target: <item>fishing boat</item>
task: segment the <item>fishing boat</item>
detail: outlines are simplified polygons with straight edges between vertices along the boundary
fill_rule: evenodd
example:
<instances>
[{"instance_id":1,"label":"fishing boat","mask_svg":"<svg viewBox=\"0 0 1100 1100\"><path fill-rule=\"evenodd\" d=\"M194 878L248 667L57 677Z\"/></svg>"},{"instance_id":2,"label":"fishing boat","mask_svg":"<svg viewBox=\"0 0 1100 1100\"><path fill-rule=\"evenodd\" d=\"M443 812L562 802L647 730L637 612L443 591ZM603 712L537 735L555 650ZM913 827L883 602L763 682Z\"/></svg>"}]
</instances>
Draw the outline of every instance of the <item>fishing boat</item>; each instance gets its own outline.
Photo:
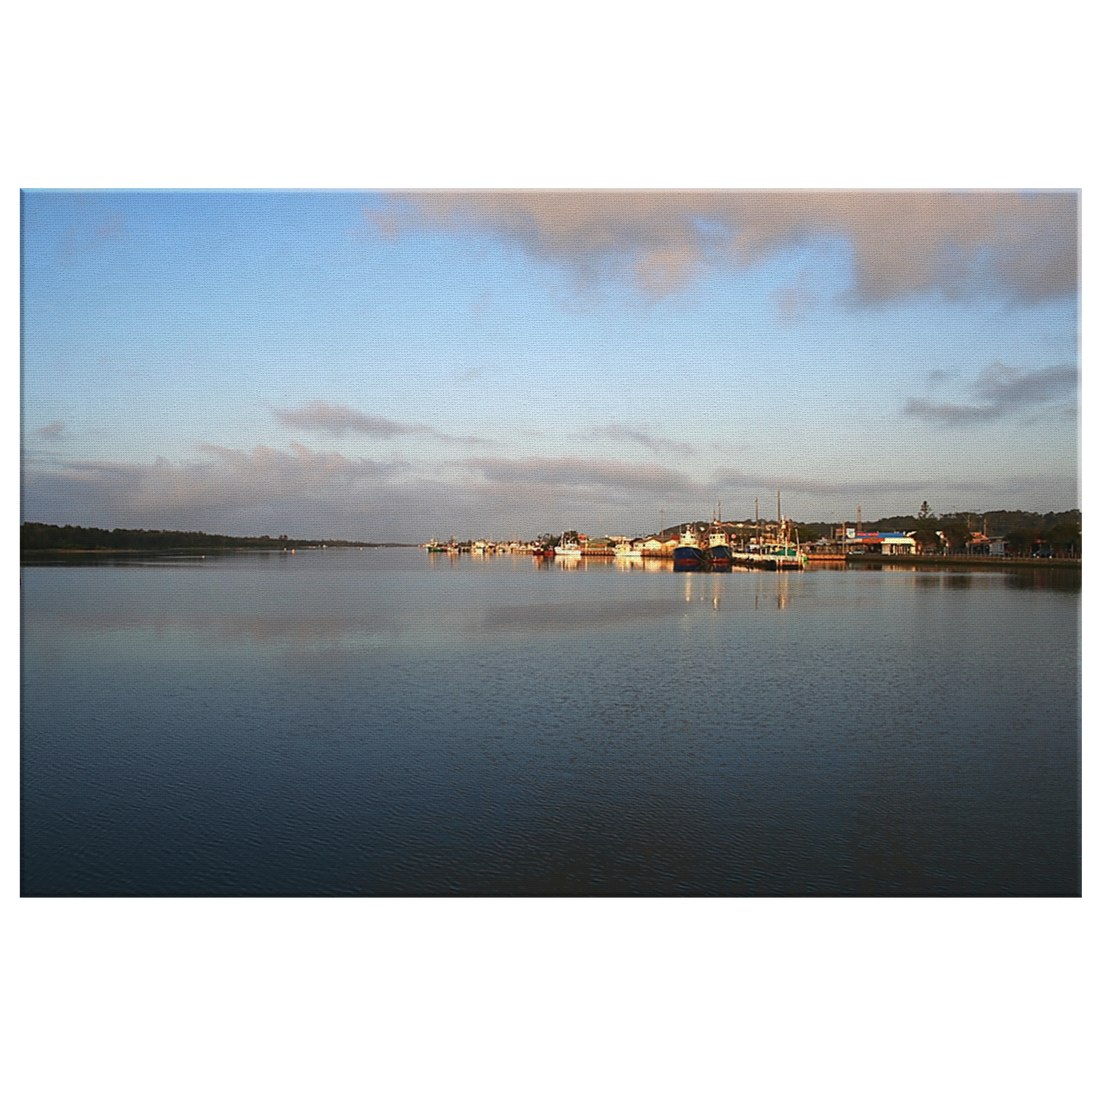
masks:
<instances>
[{"instance_id":1,"label":"fishing boat","mask_svg":"<svg viewBox=\"0 0 1100 1100\"><path fill-rule=\"evenodd\" d=\"M697 569L705 563L705 553L692 527L688 525L681 534L679 543L673 551L673 560L674 570L680 571Z\"/></svg>"},{"instance_id":2,"label":"fishing boat","mask_svg":"<svg viewBox=\"0 0 1100 1100\"><path fill-rule=\"evenodd\" d=\"M797 546L786 543L766 548L764 567L778 571L785 570L802 570L805 565L805 556Z\"/></svg>"},{"instance_id":3,"label":"fishing boat","mask_svg":"<svg viewBox=\"0 0 1100 1100\"><path fill-rule=\"evenodd\" d=\"M567 541L563 537L555 551L555 557L564 560L580 560L582 553L581 545L571 539Z\"/></svg>"},{"instance_id":4,"label":"fishing boat","mask_svg":"<svg viewBox=\"0 0 1100 1100\"><path fill-rule=\"evenodd\" d=\"M712 566L723 567L732 565L733 557L728 537L724 529L719 525L713 525L707 535L707 553Z\"/></svg>"}]
</instances>

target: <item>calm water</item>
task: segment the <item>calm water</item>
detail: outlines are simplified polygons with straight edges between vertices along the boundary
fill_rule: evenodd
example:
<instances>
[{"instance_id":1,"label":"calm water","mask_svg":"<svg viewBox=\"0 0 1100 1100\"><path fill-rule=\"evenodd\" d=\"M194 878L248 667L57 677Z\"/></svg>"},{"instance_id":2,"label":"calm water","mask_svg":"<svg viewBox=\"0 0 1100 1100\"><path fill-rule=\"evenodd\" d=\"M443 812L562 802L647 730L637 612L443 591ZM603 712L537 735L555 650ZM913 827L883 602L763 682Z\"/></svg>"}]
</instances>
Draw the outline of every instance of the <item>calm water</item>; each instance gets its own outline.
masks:
<instances>
[{"instance_id":1,"label":"calm water","mask_svg":"<svg viewBox=\"0 0 1100 1100\"><path fill-rule=\"evenodd\" d=\"M449 559L397 549L323 551L159 563L23 569L22 884L23 894L1080 894L1079 573L825 570L796 574L695 575L600 564L581 569L539 568L527 557Z\"/></svg>"}]
</instances>

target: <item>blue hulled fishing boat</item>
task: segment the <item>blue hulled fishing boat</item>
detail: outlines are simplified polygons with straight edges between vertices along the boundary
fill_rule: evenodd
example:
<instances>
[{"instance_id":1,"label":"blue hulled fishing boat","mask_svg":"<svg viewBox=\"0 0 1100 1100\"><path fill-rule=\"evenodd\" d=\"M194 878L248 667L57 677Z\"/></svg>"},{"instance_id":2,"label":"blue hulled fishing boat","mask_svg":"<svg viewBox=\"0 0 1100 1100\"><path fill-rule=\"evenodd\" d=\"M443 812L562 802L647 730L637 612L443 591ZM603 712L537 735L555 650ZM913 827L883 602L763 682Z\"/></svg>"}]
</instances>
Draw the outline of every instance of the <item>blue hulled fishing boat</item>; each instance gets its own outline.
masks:
<instances>
[{"instance_id":1,"label":"blue hulled fishing boat","mask_svg":"<svg viewBox=\"0 0 1100 1100\"><path fill-rule=\"evenodd\" d=\"M707 555L712 567L721 568L731 566L733 560L728 538L723 528L719 525L713 525L707 536Z\"/></svg>"},{"instance_id":2,"label":"blue hulled fishing boat","mask_svg":"<svg viewBox=\"0 0 1100 1100\"><path fill-rule=\"evenodd\" d=\"M675 571L683 571L697 569L705 563L706 557L704 549L700 544L693 528L689 526L681 533L679 545L673 550L673 567Z\"/></svg>"}]
</instances>

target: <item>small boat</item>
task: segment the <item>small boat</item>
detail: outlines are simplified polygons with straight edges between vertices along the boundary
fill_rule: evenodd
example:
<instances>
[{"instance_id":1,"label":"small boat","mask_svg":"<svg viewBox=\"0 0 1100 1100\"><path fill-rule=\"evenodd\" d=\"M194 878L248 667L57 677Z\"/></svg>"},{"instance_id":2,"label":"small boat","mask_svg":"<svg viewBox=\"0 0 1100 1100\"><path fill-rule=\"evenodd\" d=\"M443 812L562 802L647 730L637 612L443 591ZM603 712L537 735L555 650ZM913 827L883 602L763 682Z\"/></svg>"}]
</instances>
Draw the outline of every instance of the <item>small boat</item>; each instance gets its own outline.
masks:
<instances>
[{"instance_id":1,"label":"small boat","mask_svg":"<svg viewBox=\"0 0 1100 1100\"><path fill-rule=\"evenodd\" d=\"M805 565L805 557L796 546L786 543L767 547L763 556L763 567L776 571L787 570L802 570Z\"/></svg>"},{"instance_id":2,"label":"small boat","mask_svg":"<svg viewBox=\"0 0 1100 1100\"><path fill-rule=\"evenodd\" d=\"M557 558L567 560L580 559L582 554L582 549L580 544L571 540L567 542L563 539L556 548L555 555Z\"/></svg>"}]
</instances>

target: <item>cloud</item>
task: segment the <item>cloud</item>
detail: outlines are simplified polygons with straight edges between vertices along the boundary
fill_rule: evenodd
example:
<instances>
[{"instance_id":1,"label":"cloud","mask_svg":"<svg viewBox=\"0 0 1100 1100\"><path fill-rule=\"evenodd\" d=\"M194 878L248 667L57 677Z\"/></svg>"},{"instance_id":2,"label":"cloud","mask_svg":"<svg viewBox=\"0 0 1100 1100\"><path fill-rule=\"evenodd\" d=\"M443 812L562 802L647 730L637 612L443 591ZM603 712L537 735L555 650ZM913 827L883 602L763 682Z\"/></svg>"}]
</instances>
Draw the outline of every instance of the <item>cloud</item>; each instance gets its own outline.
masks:
<instances>
[{"instance_id":1,"label":"cloud","mask_svg":"<svg viewBox=\"0 0 1100 1100\"><path fill-rule=\"evenodd\" d=\"M1001 414L992 406L983 406L961 405L951 402L935 403L922 399L909 399L903 411L905 416L930 422L953 423L984 421L994 419Z\"/></svg>"},{"instance_id":2,"label":"cloud","mask_svg":"<svg viewBox=\"0 0 1100 1100\"><path fill-rule=\"evenodd\" d=\"M65 422L60 420L55 420L44 426L39 429L37 434L44 439L53 442L61 439L65 428Z\"/></svg>"},{"instance_id":3,"label":"cloud","mask_svg":"<svg viewBox=\"0 0 1100 1100\"><path fill-rule=\"evenodd\" d=\"M406 435L433 435L433 430L425 425L400 423L383 417L364 414L346 406L332 405L320 400L315 400L299 409L291 410L274 409L274 413L277 419L288 427L324 432L336 436L355 434L386 440Z\"/></svg>"},{"instance_id":4,"label":"cloud","mask_svg":"<svg viewBox=\"0 0 1100 1100\"><path fill-rule=\"evenodd\" d=\"M831 480L809 478L773 471L757 472L721 467L705 478L694 477L682 471L658 464L635 464L610 460L563 457L533 457L517 458L479 458L466 460L460 467L478 473L490 484L515 493L537 493L542 489L573 489L606 490L643 495L649 493L674 499L710 498L728 489L740 489L774 497L775 490L802 496L824 496L929 491L929 478L901 479L854 477ZM985 490L994 488L1000 483L981 479L953 479L948 488L962 490ZM1017 478L1012 485L1023 484ZM1046 484L1042 478L1035 484Z\"/></svg>"},{"instance_id":5,"label":"cloud","mask_svg":"<svg viewBox=\"0 0 1100 1100\"><path fill-rule=\"evenodd\" d=\"M782 250L826 239L844 238L852 248L856 294L865 301L885 300L933 290L951 297L992 296L1031 301L1075 292L1078 278L1078 200L1076 192L936 191L497 191L493 192L408 192L387 194L363 213L379 232L391 238L406 232L488 233L517 246L533 259L563 264L584 280L608 275L629 277L644 294L657 298L677 290L708 269L750 266Z\"/></svg>"},{"instance_id":6,"label":"cloud","mask_svg":"<svg viewBox=\"0 0 1100 1100\"><path fill-rule=\"evenodd\" d=\"M488 481L499 484L514 485L566 487L594 487L622 490L682 491L695 488L697 483L682 473L667 467L651 464L632 464L621 461L564 457L530 457L517 459L491 458L469 459L462 465L478 472Z\"/></svg>"},{"instance_id":7,"label":"cloud","mask_svg":"<svg viewBox=\"0 0 1100 1100\"><path fill-rule=\"evenodd\" d=\"M274 409L274 416L287 427L316 431L340 437L350 434L376 439L389 440L406 436L428 437L447 442L483 444L488 441L474 437L457 437L436 430L427 425L402 423L379 416L364 414L347 406L331 405L321 400L316 400L298 409L290 410Z\"/></svg>"},{"instance_id":8,"label":"cloud","mask_svg":"<svg viewBox=\"0 0 1100 1100\"><path fill-rule=\"evenodd\" d=\"M163 527L186 525L209 526L213 521L240 527L242 520L260 510L281 515L318 511L317 505L338 505L364 490L387 486L408 467L405 463L351 459L337 453L315 451L295 443L286 451L260 446L248 451L207 444L198 446L199 459L173 463L161 457L150 463L79 461L24 469L24 490L28 509L43 508L51 514L72 514L75 518L66 522Z\"/></svg>"},{"instance_id":9,"label":"cloud","mask_svg":"<svg viewBox=\"0 0 1100 1100\"><path fill-rule=\"evenodd\" d=\"M985 493L1049 488L1053 482L1052 477L1013 476L1003 477L961 477L947 478L937 475L914 478L881 478L854 476L831 481L772 473L763 474L720 468L701 488L713 494L728 489L745 489L770 495L773 501L776 490L804 498L862 495L869 497L889 496L895 494L927 494L935 492L964 492Z\"/></svg>"},{"instance_id":10,"label":"cloud","mask_svg":"<svg viewBox=\"0 0 1100 1100\"><path fill-rule=\"evenodd\" d=\"M855 475L836 481L786 474L718 469L707 477L664 465L572 457L471 458L449 464L444 471L401 461L375 462L293 444L285 450L261 446L248 450L205 444L191 460L174 462L161 458L146 463L30 461L23 468L23 514L26 519L50 523L215 531L230 534L288 533L294 536L413 541L436 537L532 536L536 531L567 528L633 531L656 528L658 508L666 508L669 522L703 517L720 498L731 516L759 495L762 513L769 514L777 487L783 491L784 510L807 519L823 518L828 509L863 502L865 513L896 514L915 508L921 499L988 500L986 507L1029 506L1054 499L1076 502L1074 478L999 473L986 479L980 471L959 480L928 475L894 480Z\"/></svg>"},{"instance_id":11,"label":"cloud","mask_svg":"<svg viewBox=\"0 0 1100 1100\"><path fill-rule=\"evenodd\" d=\"M1075 365L1063 364L1024 372L995 362L982 371L978 378L969 388L969 392L978 402L963 403L951 402L934 403L924 399L910 399L903 410L904 415L917 419L944 424L991 421L1059 401L1075 401L1078 381L1078 371Z\"/></svg>"},{"instance_id":12,"label":"cloud","mask_svg":"<svg viewBox=\"0 0 1100 1100\"><path fill-rule=\"evenodd\" d=\"M591 435L609 439L616 442L635 443L657 453L664 451L686 456L695 453L695 449L688 444L658 435L645 428L632 428L628 425L613 423L593 430Z\"/></svg>"},{"instance_id":13,"label":"cloud","mask_svg":"<svg viewBox=\"0 0 1100 1100\"><path fill-rule=\"evenodd\" d=\"M814 493L831 493L841 491L848 491L848 487L825 481L798 478L785 475L747 473L729 468L718 468L708 483L708 488L715 491L731 488L772 491L798 491Z\"/></svg>"},{"instance_id":14,"label":"cloud","mask_svg":"<svg viewBox=\"0 0 1100 1100\"><path fill-rule=\"evenodd\" d=\"M999 408L1006 410L1034 405L1075 395L1078 382L1078 372L1076 366L1069 364L1062 364L1027 372L1016 370L996 362L983 371L974 388L977 395Z\"/></svg>"}]
</instances>

